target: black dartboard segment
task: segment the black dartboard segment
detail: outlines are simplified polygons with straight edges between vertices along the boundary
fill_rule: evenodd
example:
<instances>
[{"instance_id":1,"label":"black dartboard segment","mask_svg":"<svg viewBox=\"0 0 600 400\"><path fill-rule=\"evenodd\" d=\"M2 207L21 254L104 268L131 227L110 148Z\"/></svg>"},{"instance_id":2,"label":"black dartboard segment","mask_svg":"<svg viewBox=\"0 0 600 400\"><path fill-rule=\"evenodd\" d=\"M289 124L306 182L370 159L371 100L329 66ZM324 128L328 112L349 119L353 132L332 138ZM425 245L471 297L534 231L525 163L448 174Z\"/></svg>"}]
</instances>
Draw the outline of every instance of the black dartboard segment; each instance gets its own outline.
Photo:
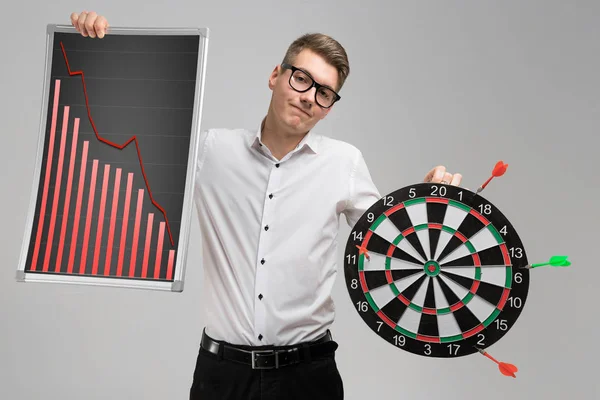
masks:
<instances>
[{"instance_id":1,"label":"black dartboard segment","mask_svg":"<svg viewBox=\"0 0 600 400\"><path fill-rule=\"evenodd\" d=\"M428 183L418 183L398 190L384 197L366 211L354 227L347 241L344 259L344 269L347 289L358 312L364 321L376 334L396 347L415 354L432 357L458 357L468 355L490 346L502 338L515 323L524 307L529 287L529 270L522 267L528 263L524 247L516 231L504 215L488 200L466 189L454 186Z\"/></svg>"}]
</instances>

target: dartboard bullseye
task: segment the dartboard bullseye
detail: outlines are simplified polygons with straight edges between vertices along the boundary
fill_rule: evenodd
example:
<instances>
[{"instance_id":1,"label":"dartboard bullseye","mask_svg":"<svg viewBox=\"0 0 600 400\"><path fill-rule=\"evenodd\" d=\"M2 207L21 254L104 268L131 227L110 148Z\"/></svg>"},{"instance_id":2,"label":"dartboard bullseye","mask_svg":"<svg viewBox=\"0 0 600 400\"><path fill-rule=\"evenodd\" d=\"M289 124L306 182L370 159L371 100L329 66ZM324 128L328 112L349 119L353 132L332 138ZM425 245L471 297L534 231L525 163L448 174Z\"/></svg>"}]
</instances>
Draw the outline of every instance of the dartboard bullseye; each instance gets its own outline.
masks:
<instances>
[{"instance_id":1,"label":"dartboard bullseye","mask_svg":"<svg viewBox=\"0 0 600 400\"><path fill-rule=\"evenodd\" d=\"M514 325L525 305L529 286L529 269L525 249L514 227L493 204L481 196L461 187L428 183L419 183L398 190L385 196L366 211L354 227L348 239L344 256L344 266L347 289L359 315L376 334L396 347L415 354L431 357L459 357L475 353L499 341Z\"/></svg>"}]
</instances>

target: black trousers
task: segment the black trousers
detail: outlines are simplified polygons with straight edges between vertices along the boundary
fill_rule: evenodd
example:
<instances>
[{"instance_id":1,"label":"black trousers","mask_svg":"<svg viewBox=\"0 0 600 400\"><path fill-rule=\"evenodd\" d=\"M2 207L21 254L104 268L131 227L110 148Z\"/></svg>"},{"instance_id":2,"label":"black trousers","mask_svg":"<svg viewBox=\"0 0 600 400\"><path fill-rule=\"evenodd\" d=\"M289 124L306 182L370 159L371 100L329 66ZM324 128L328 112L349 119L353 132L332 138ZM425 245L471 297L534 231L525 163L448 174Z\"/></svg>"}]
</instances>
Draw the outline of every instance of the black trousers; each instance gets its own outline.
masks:
<instances>
[{"instance_id":1,"label":"black trousers","mask_svg":"<svg viewBox=\"0 0 600 400\"><path fill-rule=\"evenodd\" d=\"M337 367L334 354L274 369L252 369L251 366L224 359L220 356L200 348L193 377L193 381L190 391L190 400L344 400L343 382Z\"/></svg>"}]
</instances>

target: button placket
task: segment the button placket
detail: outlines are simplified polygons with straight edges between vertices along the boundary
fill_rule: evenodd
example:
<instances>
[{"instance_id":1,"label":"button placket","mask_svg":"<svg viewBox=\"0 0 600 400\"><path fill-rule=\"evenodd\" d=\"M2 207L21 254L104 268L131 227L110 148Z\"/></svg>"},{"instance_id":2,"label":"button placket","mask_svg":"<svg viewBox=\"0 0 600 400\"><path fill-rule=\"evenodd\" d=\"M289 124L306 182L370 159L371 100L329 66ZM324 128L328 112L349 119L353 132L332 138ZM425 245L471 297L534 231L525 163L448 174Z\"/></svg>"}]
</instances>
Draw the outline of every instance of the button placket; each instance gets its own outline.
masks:
<instances>
[{"instance_id":1,"label":"button placket","mask_svg":"<svg viewBox=\"0 0 600 400\"><path fill-rule=\"evenodd\" d=\"M277 223L271 219L275 214L272 211L276 203L274 203L281 179L281 173L282 169L273 164L269 177L265 194L261 223L262 228L259 234L258 244L257 265L255 276L255 304L254 308L255 312L255 336L260 340L264 339L267 323L265 307L269 294L269 288L265 285L268 280L266 274L269 274L269 250L271 243L272 231L273 225Z\"/></svg>"}]
</instances>

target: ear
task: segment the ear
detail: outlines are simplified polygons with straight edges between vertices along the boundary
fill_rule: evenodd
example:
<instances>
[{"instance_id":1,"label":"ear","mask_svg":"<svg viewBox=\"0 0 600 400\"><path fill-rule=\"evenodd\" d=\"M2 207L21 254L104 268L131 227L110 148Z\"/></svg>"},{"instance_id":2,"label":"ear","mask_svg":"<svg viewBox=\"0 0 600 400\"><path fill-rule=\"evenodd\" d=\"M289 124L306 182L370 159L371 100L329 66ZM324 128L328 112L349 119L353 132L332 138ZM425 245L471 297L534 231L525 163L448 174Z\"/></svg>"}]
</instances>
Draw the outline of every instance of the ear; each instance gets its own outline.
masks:
<instances>
[{"instance_id":1,"label":"ear","mask_svg":"<svg viewBox=\"0 0 600 400\"><path fill-rule=\"evenodd\" d=\"M277 81L278 78L281 74L281 67L278 65L277 64L272 72L269 77L269 81L268 84L270 89L273 90Z\"/></svg>"}]
</instances>

